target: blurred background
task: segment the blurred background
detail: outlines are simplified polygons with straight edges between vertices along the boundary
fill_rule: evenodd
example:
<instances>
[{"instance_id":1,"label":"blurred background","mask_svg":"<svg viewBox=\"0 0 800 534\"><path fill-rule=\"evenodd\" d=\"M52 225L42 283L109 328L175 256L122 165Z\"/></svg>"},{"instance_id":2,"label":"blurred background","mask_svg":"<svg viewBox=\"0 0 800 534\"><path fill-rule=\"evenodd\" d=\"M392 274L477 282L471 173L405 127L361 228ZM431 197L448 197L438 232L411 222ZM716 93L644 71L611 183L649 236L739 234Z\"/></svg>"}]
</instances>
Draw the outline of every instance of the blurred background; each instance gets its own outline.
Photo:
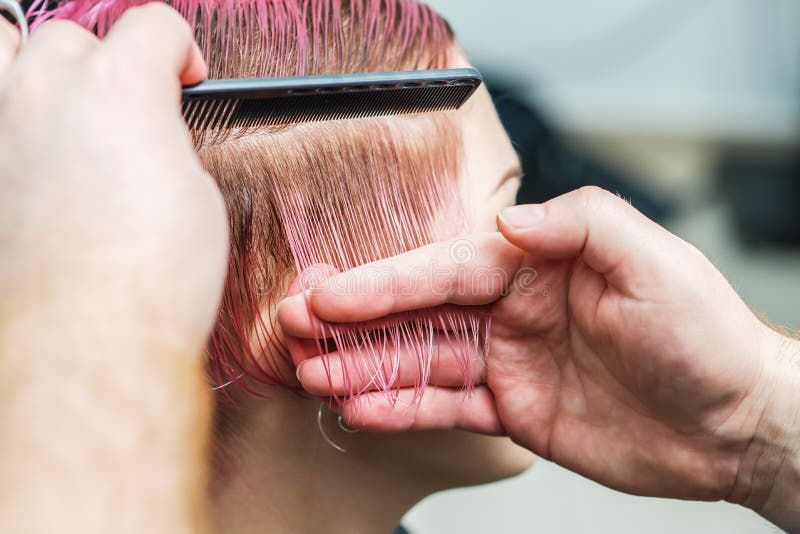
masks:
<instances>
[{"instance_id":1,"label":"blurred background","mask_svg":"<svg viewBox=\"0 0 800 534\"><path fill-rule=\"evenodd\" d=\"M774 322L800 329L800 1L796 0L467 0L427 0L450 20L474 63L485 73L503 119L525 162L527 178L519 201L540 201L586 184L598 184L624 195L643 211L701 249L725 273L744 299ZM404 521L414 534L555 533L649 533L760 534L778 531L754 514L731 505L690 503L623 496L541 461L528 474L508 482L433 496L414 509Z\"/></svg>"}]
</instances>

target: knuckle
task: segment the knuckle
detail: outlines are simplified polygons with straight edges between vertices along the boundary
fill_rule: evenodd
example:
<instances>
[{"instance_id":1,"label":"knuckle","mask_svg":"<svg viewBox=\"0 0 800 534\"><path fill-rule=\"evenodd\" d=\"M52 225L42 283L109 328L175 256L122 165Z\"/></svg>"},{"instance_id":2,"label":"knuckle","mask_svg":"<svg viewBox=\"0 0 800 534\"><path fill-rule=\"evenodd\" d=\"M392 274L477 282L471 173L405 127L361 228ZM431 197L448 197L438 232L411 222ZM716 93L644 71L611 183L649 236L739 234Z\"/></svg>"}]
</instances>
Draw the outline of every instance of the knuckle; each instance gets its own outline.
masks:
<instances>
[{"instance_id":1,"label":"knuckle","mask_svg":"<svg viewBox=\"0 0 800 534\"><path fill-rule=\"evenodd\" d=\"M155 24L157 23L170 26L173 31L186 31L188 34L188 25L184 18L174 9L163 2L155 1L131 9L126 12L126 16L130 19L136 20L141 19L149 24Z\"/></svg>"},{"instance_id":2,"label":"knuckle","mask_svg":"<svg viewBox=\"0 0 800 534\"><path fill-rule=\"evenodd\" d=\"M73 21L64 19L52 19L43 23L35 34L40 36L56 34L64 34L78 29L82 29L78 24Z\"/></svg>"},{"instance_id":3,"label":"knuckle","mask_svg":"<svg viewBox=\"0 0 800 534\"><path fill-rule=\"evenodd\" d=\"M631 207L629 203L619 196L597 186L585 186L578 190L582 205L589 213L610 215L613 214L623 214L628 212Z\"/></svg>"},{"instance_id":4,"label":"knuckle","mask_svg":"<svg viewBox=\"0 0 800 534\"><path fill-rule=\"evenodd\" d=\"M158 17L173 10L168 8L168 6L162 2L152 1L130 8L126 11L124 16L128 18L149 17Z\"/></svg>"},{"instance_id":5,"label":"knuckle","mask_svg":"<svg viewBox=\"0 0 800 534\"><path fill-rule=\"evenodd\" d=\"M50 76L58 77L79 70L79 66L90 54L94 47L96 40L94 36L76 24L68 21L56 21L64 23L53 27L49 33L41 36L37 46L41 47L39 53L45 57L39 61L40 65L36 69L47 71Z\"/></svg>"},{"instance_id":6,"label":"knuckle","mask_svg":"<svg viewBox=\"0 0 800 534\"><path fill-rule=\"evenodd\" d=\"M173 8L169 6L163 2L157 1L148 3L142 6L145 11L153 14L156 16L170 17L174 19L179 18L177 12Z\"/></svg>"},{"instance_id":7,"label":"knuckle","mask_svg":"<svg viewBox=\"0 0 800 534\"><path fill-rule=\"evenodd\" d=\"M600 187L594 186L585 186L578 190L578 194L584 208L586 208L592 211L600 211L603 207L613 195Z\"/></svg>"},{"instance_id":8,"label":"knuckle","mask_svg":"<svg viewBox=\"0 0 800 534\"><path fill-rule=\"evenodd\" d=\"M53 20L46 23L34 34L41 41L46 39L50 48L48 53L61 58L82 56L98 42L97 38L87 30L75 22L67 20Z\"/></svg>"}]
</instances>

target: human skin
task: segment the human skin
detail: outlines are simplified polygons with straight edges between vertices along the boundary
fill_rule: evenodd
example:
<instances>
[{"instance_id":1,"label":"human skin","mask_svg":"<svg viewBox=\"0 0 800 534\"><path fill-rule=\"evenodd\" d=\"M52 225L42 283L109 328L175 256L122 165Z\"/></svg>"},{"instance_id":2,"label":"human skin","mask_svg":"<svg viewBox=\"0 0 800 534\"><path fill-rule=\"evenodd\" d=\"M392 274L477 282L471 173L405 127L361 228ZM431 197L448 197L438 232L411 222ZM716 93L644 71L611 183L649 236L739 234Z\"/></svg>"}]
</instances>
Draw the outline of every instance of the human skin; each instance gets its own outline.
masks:
<instances>
[{"instance_id":1,"label":"human skin","mask_svg":"<svg viewBox=\"0 0 800 534\"><path fill-rule=\"evenodd\" d=\"M451 389L458 374L455 364L441 364L419 409L410 409L407 404L388 405L382 395L369 395L344 404L342 414L350 425L380 431L441 428L460 428L492 434L505 434L539 455L615 489L634 494L698 500L726 500L748 506L789 531L800 531L800 468L798 414L800 407L800 345L770 329L757 319L723 277L699 251L646 218L623 200L597 188L585 188L540 205L517 207L501 212L498 222L501 233L473 235L474 260L464 263L453 262L450 243L437 244L379 263L394 270L395 293L378 284L359 287L367 266L331 277L307 295L293 296L280 304L279 319L285 331L301 338L315 338L319 320L343 323L366 320L449 302L460 305L491 304L494 318L489 354L473 395L466 397ZM307 390L324 397L341 393L340 380L329 386L318 357L301 363L298 374ZM467 283L483 268L500 270L514 283L474 287ZM414 279L415 268L434 265L450 274L449 284ZM337 288L354 288L345 294Z\"/></svg>"},{"instance_id":2,"label":"human skin","mask_svg":"<svg viewBox=\"0 0 800 534\"><path fill-rule=\"evenodd\" d=\"M0 19L0 73L5 71L11 63L16 55L19 44L20 36L19 32L4 19Z\"/></svg>"},{"instance_id":3,"label":"human skin","mask_svg":"<svg viewBox=\"0 0 800 534\"><path fill-rule=\"evenodd\" d=\"M227 265L227 219L221 196L196 159L178 108L181 84L201 82L207 70L185 22L163 4L129 10L102 42L72 23L57 21L42 25L15 59L16 33L0 18L0 300L0 532L171 533L206 531L206 458L211 413L202 352L216 316Z\"/></svg>"},{"instance_id":4,"label":"human skin","mask_svg":"<svg viewBox=\"0 0 800 534\"><path fill-rule=\"evenodd\" d=\"M534 455L505 438L492 437L451 430L390 435L367 432L348 434L338 428L335 414L325 414L326 427L333 441L348 451L344 455L326 443L315 425L320 401L276 388L266 391L266 399L251 396L230 387L227 392L234 396L235 405L222 407L216 442L215 480L212 485L216 524L219 531L235 532L358 533L390 532L410 507L436 491L491 482L519 474L531 465ZM466 210L477 232L496 230L496 211L513 204L521 174L518 158L497 116L487 90L482 88L458 114L463 137L465 159L459 179ZM290 386L299 387L293 366L284 377ZM467 64L459 52L454 52L453 67Z\"/></svg>"},{"instance_id":5,"label":"human skin","mask_svg":"<svg viewBox=\"0 0 800 534\"><path fill-rule=\"evenodd\" d=\"M241 391L231 392L238 404L221 409L215 437L210 506L215 526L222 532L347 532L389 532L407 510L425 496L442 489L488 482L518 474L530 465L533 455L504 438L493 438L454 431L390 436L361 434L356 436L336 432L335 417L330 431L336 441L350 450L344 456L326 443L315 426L318 402L281 389L269 390L267 399L247 396ZM182 413L176 407L191 408L194 398L202 409L207 400L196 379L195 358L181 366L186 376L159 369L158 377L146 377L110 360L124 384L111 386L107 378L102 391L84 388L83 417L97 419L108 406L118 416L98 422L90 435L80 424L74 427L84 435L75 444L106 451L108 437L133 433L134 425L148 422L125 413L137 409L135 402L110 406L107 389L135 388L130 397L138 402L149 401L144 414L159 415L158 424L174 423L176 433L160 427L139 434L142 443L126 444L134 452L151 440L155 452L165 452L155 441L158 436L174 451L183 438L186 449L175 466L127 462L114 454L107 465L94 465L100 481L121 481L121 466L137 467L130 473L161 482L165 473L177 477L191 460L199 477L205 436L205 414ZM493 229L495 210L512 203L520 175L517 158L495 114L487 92L483 89L464 111L465 166L469 173L459 178L474 221L481 230ZM82 190L84 210L104 222L100 229L87 225L66 229L83 239L85 233L103 231L103 242L72 242L73 250L112 257L137 250L131 245L154 240L152 233L165 232L164 241L175 240L170 249L161 248L162 260L148 254L149 265L136 264L141 276L151 276L153 268L186 246L208 246L204 237L169 235L176 223L153 224L134 236L104 221L128 212L110 213L93 204L115 198L106 191L98 198ZM103 263L103 271L122 275L113 289L101 288L68 299L76 318L89 311L102 317L107 341L96 346L96 354L119 353L119 347L109 348L123 321L108 317L108 296L127 298L141 294L140 280L130 280L130 266ZM166 148L181 156L184 131L173 128L171 132L163 131L159 148L140 139L120 138L120 143L129 143L127 154L118 147L90 147L81 151L85 160L101 154L120 168L107 167L109 177L140 164L160 163L167 169L171 168L161 151ZM170 191L151 190L158 184L145 183L155 198L164 199L157 212L172 203L176 220L187 217L187 232L198 213L208 218L208 225L218 222L214 211ZM129 483L131 497L139 490L141 503L158 497L160 509L177 508L174 499L183 488L172 487L157 493L139 484ZM81 495L87 516L107 496L80 478L70 482L74 495ZM126 336L137 338L172 327L171 323L186 316L187 309L170 309L159 315L160 320ZM126 125L126 136L139 118L152 116L157 106L148 109L138 108L138 117L119 116L101 106L107 116ZM152 286L161 288L165 299L175 298L176 273L168 272L163 280L152 280ZM58 109L72 110L81 121L94 118L83 109L89 103L66 101ZM63 267L60 272L93 280L91 274L80 271L97 266L76 264ZM112 374L78 367L67 382L76 385L86 370L101 376ZM140 514L152 522L138 531L158 531L158 514ZM19 408L19 419L37 416L39 407ZM84 320L74 327L75 335L86 335L79 327L91 327L99 320ZM92 518L98 526L116 526L100 513ZM159 363L165 350L161 346L146 349ZM139 348L128 343L126 357L135 362ZM79 132L86 126L69 123L58 130ZM53 158L37 163L58 164L67 171L71 166ZM93 63L98 75L107 75L108 65ZM205 287L210 300L219 285L212 282ZM31 322L49 317L41 310L31 314ZM31 461L41 462L44 454L32 448ZM192 390L185 384L170 385L170 381L192 379ZM63 199L77 197L77 192L58 190ZM216 266L215 242L211 241L211 267ZM206 266L208 259L198 256L192 266ZM62 342L62 332L52 329L50 338ZM196 169L189 165L176 174L180 178ZM114 185L130 187L124 173ZM56 380L59 376L54 372L36 381ZM205 487L202 479L193 485L196 494ZM193 416L198 420L191 432L185 431ZM41 87L53 86L48 79L32 84ZM58 413L64 423L74 420L62 411ZM33 105L26 101L16 109L25 110ZM205 174L195 174L201 183L207 183ZM197 310L207 310L206 303L199 301ZM161 115L176 118L171 109ZM104 123L100 131L115 131ZM54 513L51 521L66 521ZM295 380L293 367L286 378ZM94 92L104 89L87 84ZM77 293L80 286L66 289ZM135 328L136 320L124 327ZM58 317L59 325L70 326ZM151 305L164 306L168 300ZM42 140L30 144L41 147ZM57 390L51 398L60 399ZM93 98L107 96L90 93Z\"/></svg>"}]
</instances>

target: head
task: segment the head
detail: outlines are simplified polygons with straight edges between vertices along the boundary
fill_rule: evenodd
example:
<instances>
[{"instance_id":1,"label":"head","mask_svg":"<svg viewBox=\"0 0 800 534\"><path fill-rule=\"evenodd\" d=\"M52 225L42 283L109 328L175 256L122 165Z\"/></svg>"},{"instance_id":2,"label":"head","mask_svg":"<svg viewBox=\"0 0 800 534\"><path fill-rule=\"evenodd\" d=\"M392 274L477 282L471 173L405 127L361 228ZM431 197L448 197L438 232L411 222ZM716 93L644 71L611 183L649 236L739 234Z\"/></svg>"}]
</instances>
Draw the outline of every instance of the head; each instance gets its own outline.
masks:
<instances>
[{"instance_id":1,"label":"head","mask_svg":"<svg viewBox=\"0 0 800 534\"><path fill-rule=\"evenodd\" d=\"M497 117L486 89L482 88L459 112L307 124L206 136L194 131L198 155L208 172L217 180L228 205L232 246L229 276L218 325L209 344L209 369L222 397L238 397L242 390L261 397L246 403L277 403L282 396L269 393L273 387L297 388L293 364L304 355L290 354L275 320L275 307L299 271L318 264L341 270L472 231L493 231L496 211L513 203L521 174L517 157ZM445 20L417 0L174 0L171 4L191 22L210 68L210 78L237 78L453 68L469 65ZM477 483L512 474L530 462L509 443L451 433L400 438L392 448L396 461L435 479L459 478L446 485ZM102 33L130 5L144 2L135 0L90 9L99 2L74 1L64 15ZM479 343L487 322L479 310L435 315L457 324L457 344ZM411 317L413 343L425 347L425 328L432 316ZM363 345L364 338L334 337L339 349ZM352 358L358 371L363 352Z\"/></svg>"},{"instance_id":2,"label":"head","mask_svg":"<svg viewBox=\"0 0 800 534\"><path fill-rule=\"evenodd\" d=\"M500 180L519 176L518 164L484 89L464 112L296 125L252 131L197 132L198 152L208 171L218 180L228 201L234 250L225 305L211 344L213 368L218 384L235 383L247 389L257 389L253 379L268 383L294 383L292 365L305 355L288 354L274 323L275 302L286 294L288 283L299 272L320 265L340 271L433 242L466 234L472 229L494 229L494 208L512 201L514 182L495 192ZM218 9L201 14L196 35L210 63L211 78L286 76L447 68L467 65L446 22L426 6L413 0L289 1L240 1L233 10ZM349 340L331 330L339 354L348 351L350 366L344 373L375 373L369 354L353 349L363 344L365 335ZM460 314L449 312L446 319L459 324L457 344L466 346L471 333L486 326L476 310ZM414 326L415 343L425 346L426 336ZM497 172L491 164L505 166ZM497 174L495 183L486 177Z\"/></svg>"}]
</instances>

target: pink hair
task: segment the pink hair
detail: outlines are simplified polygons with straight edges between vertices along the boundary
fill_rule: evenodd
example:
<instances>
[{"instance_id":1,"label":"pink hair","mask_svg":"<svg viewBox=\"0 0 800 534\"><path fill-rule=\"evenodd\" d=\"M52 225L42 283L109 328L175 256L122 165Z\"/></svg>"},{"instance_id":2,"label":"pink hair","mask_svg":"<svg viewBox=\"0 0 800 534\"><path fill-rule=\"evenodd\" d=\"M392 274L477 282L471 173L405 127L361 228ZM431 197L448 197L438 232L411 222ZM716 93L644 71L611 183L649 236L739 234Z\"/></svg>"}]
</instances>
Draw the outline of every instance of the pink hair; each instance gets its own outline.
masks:
<instances>
[{"instance_id":1,"label":"pink hair","mask_svg":"<svg viewBox=\"0 0 800 534\"><path fill-rule=\"evenodd\" d=\"M460 203L457 181L461 159L460 125L457 116L436 114L411 118L368 119L267 130L242 137L221 138L210 144L198 139L198 153L225 195L231 220L232 251L228 281L218 323L209 344L212 377L219 386L235 383L256 394L252 379L271 384L285 383L287 352L275 328L274 304L287 291L286 271L296 274L322 262L341 271L467 232L469 227ZM446 21L417 0L173 0L169 3L191 23L214 78L278 76L445 67L453 38ZM342 357L342 369L351 397L362 392L354 384L366 377L389 394L396 387L399 349L415 354L418 364L417 391L422 392L437 358L433 340L442 339L456 353L468 386L473 381L471 359L483 354L489 319L482 310L444 308L413 313L367 324L329 327L331 340ZM30 9L35 27L50 19L71 19L102 36L129 7L144 4L146 0L63 0L50 10L39 0ZM327 345L319 342L318 352L327 354Z\"/></svg>"},{"instance_id":2,"label":"pink hair","mask_svg":"<svg viewBox=\"0 0 800 534\"><path fill-rule=\"evenodd\" d=\"M261 41L258 52L251 60L258 73L242 72L238 77L305 75L327 73L359 72L378 58L387 59L387 46L394 42L396 65L386 64L382 70L392 70L413 64L422 67L420 60L427 49L435 49L442 53L452 38L448 25L443 19L417 0L171 0L167 2L195 27L197 39L210 61L212 73L233 62L239 64L241 49L241 36L260 34ZM35 0L28 11L34 29L51 18L72 20L102 37L127 9L146 4L153 0L62 0L51 9L46 0ZM342 15L345 11L354 19L361 21L358 34L348 36L357 39L357 49L347 42L347 30ZM274 58L295 58L293 62L275 61ZM219 49L213 52L209 48L212 44ZM413 53L417 58L408 58Z\"/></svg>"}]
</instances>

